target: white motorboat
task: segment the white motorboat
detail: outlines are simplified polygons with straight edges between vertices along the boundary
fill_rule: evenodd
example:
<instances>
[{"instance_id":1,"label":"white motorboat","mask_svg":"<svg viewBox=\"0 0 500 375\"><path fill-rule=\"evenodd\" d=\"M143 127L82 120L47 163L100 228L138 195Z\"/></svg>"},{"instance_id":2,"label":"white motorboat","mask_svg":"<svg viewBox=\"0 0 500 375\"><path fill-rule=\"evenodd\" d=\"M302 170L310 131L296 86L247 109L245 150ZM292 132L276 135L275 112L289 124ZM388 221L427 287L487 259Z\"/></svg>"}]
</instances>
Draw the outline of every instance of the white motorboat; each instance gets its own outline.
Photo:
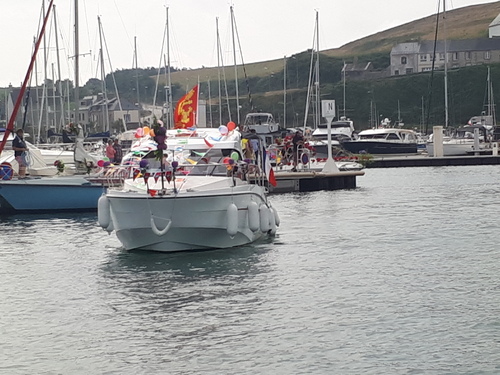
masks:
<instances>
[{"instance_id":1,"label":"white motorboat","mask_svg":"<svg viewBox=\"0 0 500 375\"><path fill-rule=\"evenodd\" d=\"M463 156L472 154L475 152L481 153L486 152L491 152L491 145L487 142L488 138L488 131L483 125L468 125L457 129L455 133L451 136L443 136L443 156ZM431 135L426 145L427 151L430 156L434 156L434 144L433 135ZM476 133L475 137L475 129L477 129Z\"/></svg>"},{"instance_id":2,"label":"white motorboat","mask_svg":"<svg viewBox=\"0 0 500 375\"><path fill-rule=\"evenodd\" d=\"M100 198L98 206L98 220L101 227L110 232L114 231L126 250L136 249L168 252L233 247L248 244L266 236L275 234L279 219L276 211L268 201L266 188L246 181L246 164L241 162L240 137L238 133L225 137L212 133L215 129L197 130L195 135L175 137L176 133L171 133L167 140L167 150L163 151L165 163L163 168L154 156L158 151L152 151L141 160L140 165L133 173L135 178L126 179L122 188L108 190L107 194Z\"/></svg>"}]
</instances>

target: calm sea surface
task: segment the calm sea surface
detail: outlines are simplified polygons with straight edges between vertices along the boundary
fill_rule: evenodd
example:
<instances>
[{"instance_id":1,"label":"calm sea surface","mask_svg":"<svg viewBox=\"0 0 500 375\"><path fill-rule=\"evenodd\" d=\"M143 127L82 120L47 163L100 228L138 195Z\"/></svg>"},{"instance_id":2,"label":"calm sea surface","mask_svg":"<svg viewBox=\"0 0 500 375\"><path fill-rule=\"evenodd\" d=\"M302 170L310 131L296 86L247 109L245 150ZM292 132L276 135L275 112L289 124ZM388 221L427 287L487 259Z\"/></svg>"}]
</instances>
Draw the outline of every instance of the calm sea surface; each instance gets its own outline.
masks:
<instances>
[{"instance_id":1,"label":"calm sea surface","mask_svg":"<svg viewBox=\"0 0 500 375\"><path fill-rule=\"evenodd\" d=\"M282 220L276 239L236 249L172 254L125 252L117 239L98 228L95 214L46 216L13 216L0 219L0 374L500 374L500 166L368 169L355 190L277 195L270 197Z\"/></svg>"}]
</instances>

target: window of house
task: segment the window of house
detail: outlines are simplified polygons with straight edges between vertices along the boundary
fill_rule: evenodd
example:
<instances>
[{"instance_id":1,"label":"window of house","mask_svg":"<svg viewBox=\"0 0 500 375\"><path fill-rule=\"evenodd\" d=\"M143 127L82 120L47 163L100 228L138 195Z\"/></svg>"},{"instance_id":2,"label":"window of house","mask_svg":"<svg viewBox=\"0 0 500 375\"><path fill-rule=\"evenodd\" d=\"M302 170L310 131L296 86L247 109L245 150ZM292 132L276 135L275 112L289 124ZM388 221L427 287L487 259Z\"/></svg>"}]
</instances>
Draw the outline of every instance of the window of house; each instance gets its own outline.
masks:
<instances>
[{"instance_id":1,"label":"window of house","mask_svg":"<svg viewBox=\"0 0 500 375\"><path fill-rule=\"evenodd\" d=\"M129 114L124 114L124 117L123 115L125 123L127 123L131 122L131 115Z\"/></svg>"},{"instance_id":2,"label":"window of house","mask_svg":"<svg viewBox=\"0 0 500 375\"><path fill-rule=\"evenodd\" d=\"M444 53L440 53L439 55L439 59L442 61L446 60L445 59L445 54Z\"/></svg>"},{"instance_id":3,"label":"window of house","mask_svg":"<svg viewBox=\"0 0 500 375\"><path fill-rule=\"evenodd\" d=\"M405 73L408 74L412 74L413 72L413 68L406 68Z\"/></svg>"},{"instance_id":4,"label":"window of house","mask_svg":"<svg viewBox=\"0 0 500 375\"><path fill-rule=\"evenodd\" d=\"M420 61L422 62L426 62L427 60L427 54L421 54L420 57Z\"/></svg>"},{"instance_id":5,"label":"window of house","mask_svg":"<svg viewBox=\"0 0 500 375\"><path fill-rule=\"evenodd\" d=\"M408 57L405 56L401 57L401 64L407 64L407 58Z\"/></svg>"},{"instance_id":6,"label":"window of house","mask_svg":"<svg viewBox=\"0 0 500 375\"><path fill-rule=\"evenodd\" d=\"M458 60L458 52L454 52L452 55L452 59L455 61Z\"/></svg>"},{"instance_id":7,"label":"window of house","mask_svg":"<svg viewBox=\"0 0 500 375\"><path fill-rule=\"evenodd\" d=\"M394 73L394 75L399 75L399 70L395 70Z\"/></svg>"},{"instance_id":8,"label":"window of house","mask_svg":"<svg viewBox=\"0 0 500 375\"><path fill-rule=\"evenodd\" d=\"M471 58L471 53L472 52L469 51L465 52L465 56L466 60L470 60Z\"/></svg>"},{"instance_id":9,"label":"window of house","mask_svg":"<svg viewBox=\"0 0 500 375\"><path fill-rule=\"evenodd\" d=\"M484 58L485 60L489 60L491 57L491 52L489 51L485 51L484 54Z\"/></svg>"}]
</instances>

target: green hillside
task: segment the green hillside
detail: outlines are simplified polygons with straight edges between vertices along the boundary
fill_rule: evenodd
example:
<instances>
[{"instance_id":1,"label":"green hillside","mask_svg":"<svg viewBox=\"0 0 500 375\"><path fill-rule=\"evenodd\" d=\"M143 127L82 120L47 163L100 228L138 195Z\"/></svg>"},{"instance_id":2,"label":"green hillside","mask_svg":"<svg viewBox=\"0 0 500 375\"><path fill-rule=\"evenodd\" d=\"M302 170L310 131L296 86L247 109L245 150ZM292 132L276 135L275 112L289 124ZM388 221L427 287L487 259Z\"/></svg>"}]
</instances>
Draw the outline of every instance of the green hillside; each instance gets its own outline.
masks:
<instances>
[{"instance_id":1,"label":"green hillside","mask_svg":"<svg viewBox=\"0 0 500 375\"><path fill-rule=\"evenodd\" d=\"M398 114L398 101L402 119L409 126L422 128L428 120L430 126L444 123L444 93L442 72L410 75L372 80L346 82L346 115L354 119L356 128L367 128L373 118L388 117L396 121ZM437 15L433 15L348 43L340 48L321 51L320 62L321 94L323 99L336 99L339 109L343 107L343 87L341 71L344 62L372 62L376 69L383 70L389 66L391 48L398 43L421 40L434 40ZM283 124L283 72L284 62L282 58L238 67L241 114L257 110L271 112ZM450 120L452 124L464 124L471 116L479 114L484 108L487 70L482 65L449 72ZM447 11L447 39L462 39L487 37L489 24L500 12L500 1L493 3L478 5ZM287 89L286 126L303 126L309 70L310 52L304 51L287 59ZM218 105L217 68L192 69L173 73L172 78L178 97L188 87L196 85L199 76L211 81L211 91L209 95L206 82L202 82L202 98L208 100L211 105L214 124L218 118ZM235 104L234 68L225 70L233 117L236 111ZM492 82L500 82L500 66L492 66ZM496 97L500 97L500 92L494 87ZM443 39L440 33L437 39Z\"/></svg>"}]
</instances>

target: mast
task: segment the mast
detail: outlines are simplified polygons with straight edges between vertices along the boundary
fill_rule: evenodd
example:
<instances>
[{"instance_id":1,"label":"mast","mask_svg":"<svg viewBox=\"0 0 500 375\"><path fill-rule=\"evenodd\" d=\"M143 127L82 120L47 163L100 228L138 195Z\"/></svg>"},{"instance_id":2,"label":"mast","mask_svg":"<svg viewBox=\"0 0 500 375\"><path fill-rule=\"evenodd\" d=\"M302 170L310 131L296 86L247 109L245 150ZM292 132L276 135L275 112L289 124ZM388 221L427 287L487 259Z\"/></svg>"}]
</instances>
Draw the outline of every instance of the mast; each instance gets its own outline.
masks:
<instances>
[{"instance_id":1,"label":"mast","mask_svg":"<svg viewBox=\"0 0 500 375\"><path fill-rule=\"evenodd\" d=\"M316 78L314 83L315 85L315 96L316 100L315 105L315 128L317 128L319 124L321 119L320 110L320 84L319 77L320 79L319 66L319 13L320 12L316 11L316 69L315 67L316 73Z\"/></svg>"},{"instance_id":2,"label":"mast","mask_svg":"<svg viewBox=\"0 0 500 375\"><path fill-rule=\"evenodd\" d=\"M219 120L219 124L222 124L222 102L221 81L221 67L220 46L220 41L219 32L218 21L218 17L216 17L216 33L217 55L217 62L218 84L218 97ZM230 111L229 114L229 121L231 121L230 115Z\"/></svg>"},{"instance_id":3,"label":"mast","mask_svg":"<svg viewBox=\"0 0 500 375\"><path fill-rule=\"evenodd\" d=\"M310 67L308 84L308 88L306 98L306 102L304 120L303 127L304 131L304 135L305 133L306 126L309 113L309 108L311 100L312 92L311 94L312 89L313 77L314 69L313 71L314 55L315 57L314 51L312 54L311 52ZM315 31L313 39L313 52L314 50L316 32L316 28ZM317 21L318 17L316 17L316 27L317 25ZM319 64L317 64L318 66L319 68Z\"/></svg>"},{"instance_id":4,"label":"mast","mask_svg":"<svg viewBox=\"0 0 500 375\"><path fill-rule=\"evenodd\" d=\"M44 34L46 26L52 5L54 0L51 0L48 9L49 9L45 16L40 34L36 43L32 56L31 61L29 66L18 96L12 113L10 117L5 131L4 136L0 144L0 155L3 150L7 141L8 136L12 133L14 125L15 120L17 116L18 111L23 99L26 88L31 75L32 70L35 63L36 57L41 41L41 39Z\"/></svg>"},{"instance_id":5,"label":"mast","mask_svg":"<svg viewBox=\"0 0 500 375\"><path fill-rule=\"evenodd\" d=\"M286 76L287 70L287 63L286 54L284 57L284 83L283 106L283 127L286 128L286 91L287 87L286 82L287 74Z\"/></svg>"},{"instance_id":6,"label":"mast","mask_svg":"<svg viewBox=\"0 0 500 375\"><path fill-rule=\"evenodd\" d=\"M135 73L136 82L136 86L137 102L137 106L141 107L140 106L140 102L139 83L139 78L137 56L137 45L136 41L137 37L135 35L134 40L134 66L136 74Z\"/></svg>"},{"instance_id":7,"label":"mast","mask_svg":"<svg viewBox=\"0 0 500 375\"><path fill-rule=\"evenodd\" d=\"M75 14L74 34L75 42L74 40L75 58L75 85L74 89L75 103L75 113L74 117L75 121L75 125L78 129L79 119L79 114L80 116L79 109L80 104L79 95L79 31L78 18L79 20L78 11L78 0L74 0Z\"/></svg>"},{"instance_id":8,"label":"mast","mask_svg":"<svg viewBox=\"0 0 500 375\"><path fill-rule=\"evenodd\" d=\"M231 20L232 39L233 49L234 68L235 72L235 86L236 98L237 120L237 124L240 125L240 108L239 99L238 78L238 73L236 56L235 37L234 22L234 17L233 6L230 6Z\"/></svg>"},{"instance_id":9,"label":"mast","mask_svg":"<svg viewBox=\"0 0 500 375\"><path fill-rule=\"evenodd\" d=\"M446 23L446 0L443 0L443 19L444 41L444 52L445 56L444 79L445 101L445 129L447 129L449 125L449 119L448 96L448 82L447 71L448 61L447 46Z\"/></svg>"},{"instance_id":10,"label":"mast","mask_svg":"<svg viewBox=\"0 0 500 375\"><path fill-rule=\"evenodd\" d=\"M109 122L109 114L108 103L107 90L105 78L104 56L103 51L102 30L102 26L100 16L98 16L99 37L100 43L100 51L101 69L101 73L102 87L104 98L104 112L105 116L104 123L104 127L103 131L110 131Z\"/></svg>"},{"instance_id":11,"label":"mast","mask_svg":"<svg viewBox=\"0 0 500 375\"><path fill-rule=\"evenodd\" d=\"M344 60L343 73L343 117L346 118L346 64Z\"/></svg>"},{"instance_id":12,"label":"mast","mask_svg":"<svg viewBox=\"0 0 500 375\"><path fill-rule=\"evenodd\" d=\"M170 35L169 28L170 30L169 23L169 9L167 6L167 15L166 13L167 21L167 73L168 95L168 120L169 124L168 128L174 128L173 112L172 107L173 100L172 97L172 91L171 72L170 49Z\"/></svg>"},{"instance_id":13,"label":"mast","mask_svg":"<svg viewBox=\"0 0 500 375\"><path fill-rule=\"evenodd\" d=\"M61 112L60 123L61 127L64 126L64 102L62 84L60 58L59 45L57 22L56 11L56 7L55 4L53 9L54 17L54 27L56 31L55 34L56 49L58 76L58 87L60 103ZM57 131L57 126L56 129Z\"/></svg>"},{"instance_id":14,"label":"mast","mask_svg":"<svg viewBox=\"0 0 500 375\"><path fill-rule=\"evenodd\" d=\"M487 85L488 107L488 115L491 116L492 120L492 124L495 128L496 126L496 113L493 94L493 86L491 80L491 73L489 65L487 68L488 75L487 76Z\"/></svg>"},{"instance_id":15,"label":"mast","mask_svg":"<svg viewBox=\"0 0 500 375\"><path fill-rule=\"evenodd\" d=\"M212 107L211 102L211 84L210 77L208 77L208 83L207 81L208 87L208 99L209 113L210 127L213 127Z\"/></svg>"}]
</instances>

